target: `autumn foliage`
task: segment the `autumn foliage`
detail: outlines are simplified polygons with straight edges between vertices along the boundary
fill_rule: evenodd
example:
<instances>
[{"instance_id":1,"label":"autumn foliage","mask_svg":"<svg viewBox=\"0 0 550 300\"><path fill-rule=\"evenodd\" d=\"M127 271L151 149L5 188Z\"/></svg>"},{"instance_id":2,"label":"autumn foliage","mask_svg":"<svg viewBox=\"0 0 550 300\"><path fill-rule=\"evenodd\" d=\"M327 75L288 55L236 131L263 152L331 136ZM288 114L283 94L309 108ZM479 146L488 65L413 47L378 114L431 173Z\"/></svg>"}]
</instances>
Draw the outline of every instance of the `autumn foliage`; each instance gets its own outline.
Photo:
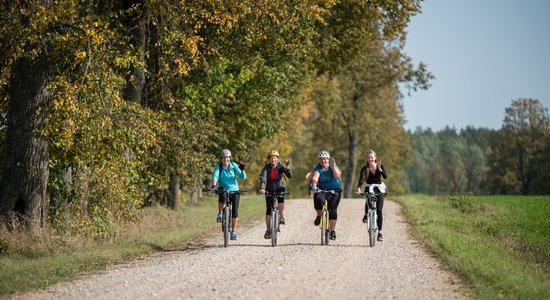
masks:
<instances>
[{"instance_id":1,"label":"autumn foliage","mask_svg":"<svg viewBox=\"0 0 550 300\"><path fill-rule=\"evenodd\" d=\"M10 219L14 213L28 215L31 224L51 223L62 232L81 231L100 236L111 233L114 225L135 219L135 211L174 181L187 193L200 189L203 180L208 177L219 149L229 147L242 158L249 159L263 140L285 130L280 124L309 102L302 94L318 75L339 74L350 62L358 59L370 40L398 44L404 41L404 30L411 16L420 11L418 1L405 0L395 1L324 0L310 1L142 1L136 0L102 1L19 1L4 2L0 11L0 98L2 146L4 163L0 191L0 214ZM28 162L18 175L47 183L44 187L14 180L12 175L20 159ZM44 82L34 82L29 74L40 74ZM24 123L30 135L16 134ZM26 153L28 158L19 158L17 153ZM37 93L20 92L28 89Z\"/></svg>"}]
</instances>

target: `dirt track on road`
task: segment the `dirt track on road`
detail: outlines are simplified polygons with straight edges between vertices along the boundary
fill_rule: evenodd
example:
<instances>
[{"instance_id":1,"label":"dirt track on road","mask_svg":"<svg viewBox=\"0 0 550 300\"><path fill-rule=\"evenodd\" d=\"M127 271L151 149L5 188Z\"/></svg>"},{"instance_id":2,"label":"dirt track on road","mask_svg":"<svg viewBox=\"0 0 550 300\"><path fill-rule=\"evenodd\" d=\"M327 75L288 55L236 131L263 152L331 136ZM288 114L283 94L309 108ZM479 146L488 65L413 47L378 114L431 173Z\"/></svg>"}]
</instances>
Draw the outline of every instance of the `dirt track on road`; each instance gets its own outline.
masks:
<instances>
[{"instance_id":1,"label":"dirt track on road","mask_svg":"<svg viewBox=\"0 0 550 300\"><path fill-rule=\"evenodd\" d=\"M188 250L165 252L145 259L111 267L99 273L71 282L59 284L46 289L14 297L16 299L191 299L326 299L369 299L373 298L392 299L468 299L458 277L442 269L441 264L422 249L410 236L400 213L400 206L394 202L386 200L384 210L384 242L378 242L375 247L368 247L366 225L361 222L364 200L358 199L342 199L338 212L337 239L326 246L321 246L319 229L313 225L314 213L312 201L308 200L286 200L285 217L288 225L283 225L278 246L272 247L270 241L263 239L265 225L263 221L239 229L238 241L231 241L229 248L224 248L221 231Z\"/></svg>"}]
</instances>

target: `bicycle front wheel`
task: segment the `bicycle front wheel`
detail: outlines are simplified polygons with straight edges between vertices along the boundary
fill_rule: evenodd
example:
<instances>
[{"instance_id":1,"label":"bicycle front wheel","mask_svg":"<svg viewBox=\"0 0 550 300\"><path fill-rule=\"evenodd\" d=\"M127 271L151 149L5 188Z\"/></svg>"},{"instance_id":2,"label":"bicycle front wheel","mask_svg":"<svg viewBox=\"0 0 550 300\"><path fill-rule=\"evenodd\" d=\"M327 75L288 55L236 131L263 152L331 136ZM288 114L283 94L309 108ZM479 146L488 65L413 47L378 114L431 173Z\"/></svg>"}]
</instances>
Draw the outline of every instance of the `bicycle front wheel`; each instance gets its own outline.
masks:
<instances>
[{"instance_id":1,"label":"bicycle front wheel","mask_svg":"<svg viewBox=\"0 0 550 300\"><path fill-rule=\"evenodd\" d=\"M321 221L321 245L328 245L329 243L329 239L330 231L329 229L330 227L328 215L328 211L324 210L323 211Z\"/></svg>"},{"instance_id":2,"label":"bicycle front wheel","mask_svg":"<svg viewBox=\"0 0 550 300\"><path fill-rule=\"evenodd\" d=\"M231 219L230 208L229 206L225 206L223 212L223 220L222 218L223 225L224 247L227 247L229 242L230 236L230 228Z\"/></svg>"},{"instance_id":3,"label":"bicycle front wheel","mask_svg":"<svg viewBox=\"0 0 550 300\"><path fill-rule=\"evenodd\" d=\"M368 213L368 227L369 243L370 247L374 247L376 242L377 234L376 214L376 210L370 209Z\"/></svg>"},{"instance_id":4,"label":"bicycle front wheel","mask_svg":"<svg viewBox=\"0 0 550 300\"><path fill-rule=\"evenodd\" d=\"M273 210L272 212L271 219L271 237L272 245L273 247L277 245L278 229L279 218L279 214L277 210Z\"/></svg>"}]
</instances>

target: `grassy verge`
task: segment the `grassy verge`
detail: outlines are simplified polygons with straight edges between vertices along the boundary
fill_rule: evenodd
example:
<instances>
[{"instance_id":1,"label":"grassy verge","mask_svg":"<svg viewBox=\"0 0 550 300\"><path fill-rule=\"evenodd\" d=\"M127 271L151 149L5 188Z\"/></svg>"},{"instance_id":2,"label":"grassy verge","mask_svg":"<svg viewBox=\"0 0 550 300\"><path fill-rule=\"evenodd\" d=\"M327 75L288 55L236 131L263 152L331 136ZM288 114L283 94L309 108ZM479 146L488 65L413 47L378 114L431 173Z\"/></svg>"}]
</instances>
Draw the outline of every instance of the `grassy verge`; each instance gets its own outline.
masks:
<instances>
[{"instance_id":1,"label":"grassy verge","mask_svg":"<svg viewBox=\"0 0 550 300\"><path fill-rule=\"evenodd\" d=\"M502 196L489 196L481 197L463 196L431 197L419 195L394 198L403 204L405 216L411 224L413 235L438 256L442 258L447 267L463 277L480 299L550 299L550 197Z\"/></svg>"},{"instance_id":2,"label":"grassy verge","mask_svg":"<svg viewBox=\"0 0 550 300\"><path fill-rule=\"evenodd\" d=\"M168 250L184 250L189 245L207 234L216 232L219 228L219 224L214 222L217 210L217 200L213 197L206 197L198 204L191 206L184 205L181 209L175 211L160 207L147 208L143 210L141 222L129 225L121 229L115 240L107 243L88 240L81 238L72 238L53 236L43 237L39 239L22 236L13 236L13 233L0 233L0 238L9 250L0 255L0 298L18 292L23 292L74 279L80 273L93 271L109 265L133 259L138 259L156 252ZM240 226L263 217L265 204L263 198L256 196L242 196L239 211L239 221ZM220 245L223 243L220 236Z\"/></svg>"}]
</instances>

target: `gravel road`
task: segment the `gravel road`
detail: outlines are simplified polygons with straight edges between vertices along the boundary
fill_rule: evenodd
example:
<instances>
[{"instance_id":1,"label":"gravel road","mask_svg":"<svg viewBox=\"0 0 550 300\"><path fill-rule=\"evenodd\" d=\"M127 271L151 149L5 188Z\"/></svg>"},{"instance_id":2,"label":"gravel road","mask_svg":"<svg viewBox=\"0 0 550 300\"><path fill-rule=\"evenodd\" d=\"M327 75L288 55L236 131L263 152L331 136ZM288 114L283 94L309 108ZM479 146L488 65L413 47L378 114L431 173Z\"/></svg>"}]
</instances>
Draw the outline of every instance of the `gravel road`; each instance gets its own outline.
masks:
<instances>
[{"instance_id":1,"label":"gravel road","mask_svg":"<svg viewBox=\"0 0 550 300\"><path fill-rule=\"evenodd\" d=\"M368 299L372 298L393 299L469 299L458 277L442 269L441 264L422 249L410 236L400 212L400 206L394 202L386 200L384 211L384 242L378 242L375 247L368 247L366 225L361 223L363 199L343 199L340 204L337 228L337 239L326 246L321 246L319 229L313 225L314 213L312 200L286 200L285 216L287 223L282 228L278 246L272 248L270 241L263 239L266 224L259 222L239 229L239 238L224 249L221 231L187 250L166 252L145 259L111 267L99 273L71 282L59 284L46 289L14 297L14 299L169 299L329 299Z\"/></svg>"}]
</instances>

